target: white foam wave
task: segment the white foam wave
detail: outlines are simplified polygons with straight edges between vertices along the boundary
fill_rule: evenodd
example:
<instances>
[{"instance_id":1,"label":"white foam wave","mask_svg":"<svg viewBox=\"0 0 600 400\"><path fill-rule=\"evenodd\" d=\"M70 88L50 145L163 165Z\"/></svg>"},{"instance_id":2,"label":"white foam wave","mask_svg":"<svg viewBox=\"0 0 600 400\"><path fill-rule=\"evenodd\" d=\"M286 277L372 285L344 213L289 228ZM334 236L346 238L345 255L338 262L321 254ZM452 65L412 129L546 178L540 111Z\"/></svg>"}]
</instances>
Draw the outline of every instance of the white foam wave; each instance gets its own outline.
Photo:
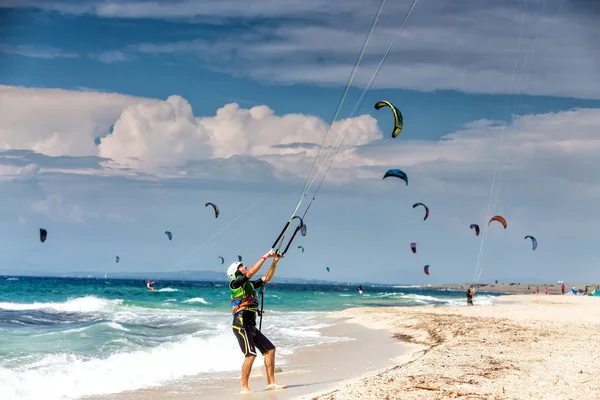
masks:
<instances>
[{"instance_id":1,"label":"white foam wave","mask_svg":"<svg viewBox=\"0 0 600 400\"><path fill-rule=\"evenodd\" d=\"M76 399L84 396L109 394L146 387L158 386L170 380L205 372L221 372L238 370L242 357L237 344L229 331L225 330L209 338L188 337L180 342L168 343L149 349L116 354L104 359L97 358L86 359L70 354L61 354L49 355L34 363L14 370L0 368L0 399L7 400L41 399L50 400L63 400ZM209 362L201 362L197 360L212 360Z\"/></svg>"},{"instance_id":2,"label":"white foam wave","mask_svg":"<svg viewBox=\"0 0 600 400\"><path fill-rule=\"evenodd\" d=\"M193 298L186 300L184 300L183 303L196 303L209 304L206 300L201 297L195 297L197 298Z\"/></svg>"},{"instance_id":3,"label":"white foam wave","mask_svg":"<svg viewBox=\"0 0 600 400\"><path fill-rule=\"evenodd\" d=\"M0 367L0 400L42 399L47 400L69 400L88 396L109 394L161 385L169 381L198 374L219 374L238 373L243 356L230 328L231 313L213 311L208 319L213 325L210 331L185 336L177 341L166 342L155 347L122 352L110 355L100 354L91 358L64 353L52 354L28 363L21 363L18 367L11 369ZM345 337L323 337L318 330L331 325L320 319L312 318L327 314L323 312L284 312L270 311L264 318L263 331L278 348L278 365L285 364L279 357L291 354L301 347L352 339ZM170 326L209 314L205 311L146 309L134 307L124 307L132 310L122 310L111 316L113 321L104 323L117 330L124 327L114 321L116 317L133 318L128 314L134 314L138 321L146 316L161 319L174 314L174 321L170 321ZM126 337L111 339L113 343L126 343Z\"/></svg>"},{"instance_id":4,"label":"white foam wave","mask_svg":"<svg viewBox=\"0 0 600 400\"><path fill-rule=\"evenodd\" d=\"M179 292L179 290L177 289L166 287L168 288L163 288L158 290L157 292Z\"/></svg>"},{"instance_id":5,"label":"white foam wave","mask_svg":"<svg viewBox=\"0 0 600 400\"><path fill-rule=\"evenodd\" d=\"M116 310L117 306L121 305L124 301L119 299L115 300L110 300L98 298L94 296L86 296L78 298L71 299L61 303L52 302L46 303L41 303L37 302L31 303L18 303L0 302L0 308L8 310L42 310L48 312L77 312L81 313L92 312L108 312Z\"/></svg>"}]
</instances>

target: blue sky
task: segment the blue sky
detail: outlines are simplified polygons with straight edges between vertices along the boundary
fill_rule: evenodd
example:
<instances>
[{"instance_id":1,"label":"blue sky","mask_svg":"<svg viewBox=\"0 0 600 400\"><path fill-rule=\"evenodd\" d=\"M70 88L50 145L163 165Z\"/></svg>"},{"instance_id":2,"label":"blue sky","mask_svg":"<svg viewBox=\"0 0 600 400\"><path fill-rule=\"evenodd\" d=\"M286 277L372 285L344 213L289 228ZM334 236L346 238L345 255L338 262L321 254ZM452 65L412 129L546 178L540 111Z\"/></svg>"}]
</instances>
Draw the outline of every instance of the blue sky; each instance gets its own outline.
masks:
<instances>
[{"instance_id":1,"label":"blue sky","mask_svg":"<svg viewBox=\"0 0 600 400\"><path fill-rule=\"evenodd\" d=\"M19 1L0 3L0 176L3 196L0 271L15 273L21 268L58 273L79 270L103 271L219 270L219 254L232 263L240 253L248 263L265 253L292 211L380 2L354 0L335 4L323 0L275 2L260 0L245 8L230 0L208 4L192 1ZM594 223L600 188L597 177L600 122L600 75L598 49L597 6L582 0L514 0L447 3L441 0L419 1L349 128L341 122L334 124L330 145L347 132L347 136L307 217L309 234L299 239L278 271L279 276L400 283L471 282L481 267L481 280L600 281L594 245L600 231ZM345 121L360 98L412 1L387 1L339 117ZM406 124L400 136L392 140L390 110L373 110L374 102L389 99L402 110ZM388 168L401 168L409 175L409 185L381 177ZM502 213L509 224L507 231L486 224L488 217ZM412 204L421 201L432 209L427 222ZM42 245L36 238L39 227L48 228L49 240ZM222 208L218 220L204 204L210 200ZM534 253L523 236L536 235L540 245ZM468 225L479 223L483 234L476 238ZM411 240L419 242L416 256L408 250ZM424 264L431 264L430 277L421 272ZM166 229L173 232L172 242L163 234Z\"/></svg>"}]
</instances>

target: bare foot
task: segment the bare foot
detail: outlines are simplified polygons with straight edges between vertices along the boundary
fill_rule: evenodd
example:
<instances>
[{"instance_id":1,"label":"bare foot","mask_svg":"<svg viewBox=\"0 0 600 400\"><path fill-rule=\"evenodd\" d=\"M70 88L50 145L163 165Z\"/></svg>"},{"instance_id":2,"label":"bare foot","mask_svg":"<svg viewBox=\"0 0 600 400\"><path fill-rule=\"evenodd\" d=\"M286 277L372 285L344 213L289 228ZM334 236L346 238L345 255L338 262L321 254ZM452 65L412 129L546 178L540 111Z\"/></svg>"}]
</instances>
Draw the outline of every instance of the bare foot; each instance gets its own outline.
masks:
<instances>
[{"instance_id":1,"label":"bare foot","mask_svg":"<svg viewBox=\"0 0 600 400\"><path fill-rule=\"evenodd\" d=\"M286 389L287 387L287 385L281 385L274 383L275 384L271 384L267 385L266 390L277 390Z\"/></svg>"},{"instance_id":2,"label":"bare foot","mask_svg":"<svg viewBox=\"0 0 600 400\"><path fill-rule=\"evenodd\" d=\"M248 388L242 388L239 394L251 394L252 392L253 391Z\"/></svg>"}]
</instances>

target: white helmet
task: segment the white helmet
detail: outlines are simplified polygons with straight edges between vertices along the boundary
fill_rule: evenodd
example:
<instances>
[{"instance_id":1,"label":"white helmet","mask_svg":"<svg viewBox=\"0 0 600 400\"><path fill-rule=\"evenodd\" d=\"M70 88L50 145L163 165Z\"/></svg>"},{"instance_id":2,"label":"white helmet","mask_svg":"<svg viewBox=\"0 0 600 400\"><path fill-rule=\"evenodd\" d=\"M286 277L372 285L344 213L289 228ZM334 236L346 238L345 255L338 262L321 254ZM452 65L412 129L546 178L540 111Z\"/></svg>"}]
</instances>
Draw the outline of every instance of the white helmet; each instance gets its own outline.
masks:
<instances>
[{"instance_id":1,"label":"white helmet","mask_svg":"<svg viewBox=\"0 0 600 400\"><path fill-rule=\"evenodd\" d=\"M240 262L234 262L228 267L227 271L227 275L230 281L235 280L236 278L236 272L238 271L238 267L244 263Z\"/></svg>"}]
</instances>

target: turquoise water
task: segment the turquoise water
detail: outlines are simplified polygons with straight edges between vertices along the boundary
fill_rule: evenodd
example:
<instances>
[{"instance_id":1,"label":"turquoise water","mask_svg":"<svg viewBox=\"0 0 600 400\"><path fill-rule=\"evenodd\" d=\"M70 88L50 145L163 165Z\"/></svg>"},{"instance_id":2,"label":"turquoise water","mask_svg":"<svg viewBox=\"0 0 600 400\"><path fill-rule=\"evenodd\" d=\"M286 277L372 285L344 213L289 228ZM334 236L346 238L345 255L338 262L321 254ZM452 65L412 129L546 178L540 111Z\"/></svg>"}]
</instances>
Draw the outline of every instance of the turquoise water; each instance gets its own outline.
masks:
<instances>
[{"instance_id":1,"label":"turquoise water","mask_svg":"<svg viewBox=\"0 0 600 400\"><path fill-rule=\"evenodd\" d=\"M148 291L143 280L85 279L18 277L0 281L0 399L75 399L87 395L115 393L160 384L187 376L203 376L207 379L227 373L237 373L243 357L231 330L231 311L226 283L162 281L155 285L157 292ZM322 336L317 330L327 326L319 316L332 311L361 306L435 306L466 305L464 292L444 291L413 287L363 286L364 295L360 295L355 287L343 286L341 291L337 285L283 284L271 283L265 293L265 312L262 330L278 348L278 357L284 357L302 347L348 339ZM491 304L495 294L475 296L475 304Z\"/></svg>"}]
</instances>

